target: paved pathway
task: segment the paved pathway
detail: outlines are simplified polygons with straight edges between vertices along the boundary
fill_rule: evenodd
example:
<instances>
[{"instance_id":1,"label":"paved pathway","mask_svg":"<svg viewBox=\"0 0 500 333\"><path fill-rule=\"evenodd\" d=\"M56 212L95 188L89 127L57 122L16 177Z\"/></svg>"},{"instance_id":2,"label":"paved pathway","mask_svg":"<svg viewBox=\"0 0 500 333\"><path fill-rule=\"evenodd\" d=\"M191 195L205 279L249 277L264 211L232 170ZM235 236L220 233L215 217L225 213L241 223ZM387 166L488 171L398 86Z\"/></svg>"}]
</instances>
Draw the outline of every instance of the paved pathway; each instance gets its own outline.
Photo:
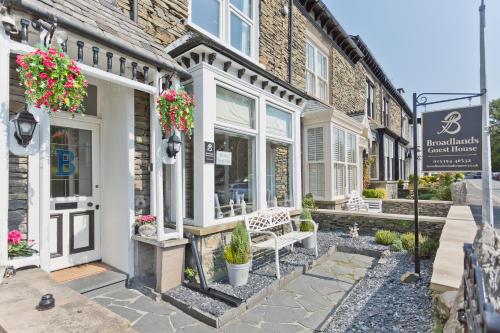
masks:
<instances>
[{"instance_id":1,"label":"paved pathway","mask_svg":"<svg viewBox=\"0 0 500 333\"><path fill-rule=\"evenodd\" d=\"M368 268L372 266L374 258L360 255L337 252L330 259L289 283L285 288L274 293L259 305L248 311L222 328L222 332L236 332L240 333L253 332L311 332L320 328L326 324L330 314L353 286L355 282L365 275Z\"/></svg>"},{"instance_id":2,"label":"paved pathway","mask_svg":"<svg viewBox=\"0 0 500 333\"><path fill-rule=\"evenodd\" d=\"M480 223L482 218L481 217L482 213L481 209L482 205L482 179L467 179L467 200L470 207L473 215L476 221L476 223ZM500 232L500 181L492 180L492 190L493 212L495 228Z\"/></svg>"},{"instance_id":3,"label":"paved pathway","mask_svg":"<svg viewBox=\"0 0 500 333\"><path fill-rule=\"evenodd\" d=\"M337 252L326 261L291 282L282 289L275 292L258 305L219 330L226 333L267 332L312 332L325 325L331 313L357 281L365 275L367 269L372 266L374 258L360 255ZM135 289L128 289L124 287L119 287L113 290L88 294L93 300L119 315L129 320L135 330L142 333L157 332L187 332L200 333L217 331L193 318L166 302L156 302Z\"/></svg>"}]
</instances>

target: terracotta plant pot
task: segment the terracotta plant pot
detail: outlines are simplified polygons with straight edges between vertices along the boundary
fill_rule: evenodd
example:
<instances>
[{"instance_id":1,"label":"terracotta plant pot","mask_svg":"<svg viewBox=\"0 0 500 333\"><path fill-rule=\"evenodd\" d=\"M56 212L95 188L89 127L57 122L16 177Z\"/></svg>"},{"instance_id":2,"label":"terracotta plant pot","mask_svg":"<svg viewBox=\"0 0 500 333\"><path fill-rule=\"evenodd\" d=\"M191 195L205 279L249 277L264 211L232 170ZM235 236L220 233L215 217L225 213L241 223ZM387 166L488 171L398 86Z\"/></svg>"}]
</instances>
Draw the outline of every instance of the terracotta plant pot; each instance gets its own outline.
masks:
<instances>
[{"instance_id":1,"label":"terracotta plant pot","mask_svg":"<svg viewBox=\"0 0 500 333\"><path fill-rule=\"evenodd\" d=\"M138 230L140 235L143 237L153 237L157 235L157 229L156 225L150 224L146 224L139 226Z\"/></svg>"}]
</instances>

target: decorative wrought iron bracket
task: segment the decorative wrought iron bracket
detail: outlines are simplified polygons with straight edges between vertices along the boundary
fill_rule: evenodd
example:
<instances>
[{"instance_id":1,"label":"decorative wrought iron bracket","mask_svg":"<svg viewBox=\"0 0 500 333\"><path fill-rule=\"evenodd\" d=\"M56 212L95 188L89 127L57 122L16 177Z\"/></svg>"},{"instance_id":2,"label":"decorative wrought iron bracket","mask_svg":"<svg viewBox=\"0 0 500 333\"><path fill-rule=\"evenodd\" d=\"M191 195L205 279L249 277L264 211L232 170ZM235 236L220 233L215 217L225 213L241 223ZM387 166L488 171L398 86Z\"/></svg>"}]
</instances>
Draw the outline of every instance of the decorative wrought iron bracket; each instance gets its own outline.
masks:
<instances>
[{"instance_id":1,"label":"decorative wrought iron bracket","mask_svg":"<svg viewBox=\"0 0 500 333\"><path fill-rule=\"evenodd\" d=\"M434 104L438 104L448 102L462 100L475 98L484 95L488 90L484 89L479 93L422 93L416 96L416 106L425 106ZM428 101L428 96L459 96L461 97L456 97L439 100L432 101Z\"/></svg>"}]
</instances>

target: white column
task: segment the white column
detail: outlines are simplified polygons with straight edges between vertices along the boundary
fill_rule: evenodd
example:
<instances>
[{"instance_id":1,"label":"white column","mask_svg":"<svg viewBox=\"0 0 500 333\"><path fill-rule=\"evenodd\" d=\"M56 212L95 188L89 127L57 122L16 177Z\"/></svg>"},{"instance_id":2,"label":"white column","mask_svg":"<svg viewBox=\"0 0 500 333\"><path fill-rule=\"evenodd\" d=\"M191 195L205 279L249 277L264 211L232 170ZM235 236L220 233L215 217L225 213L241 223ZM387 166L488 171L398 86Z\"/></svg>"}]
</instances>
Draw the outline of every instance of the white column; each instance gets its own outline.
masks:
<instances>
[{"instance_id":1,"label":"white column","mask_svg":"<svg viewBox=\"0 0 500 333\"><path fill-rule=\"evenodd\" d=\"M46 112L40 110L40 121L39 125L40 135L40 149L39 154L40 158L39 162L40 170L39 188L40 202L40 214L39 218L40 228L40 264L42 269L46 271L50 271L50 237L49 233L50 215L50 136L50 119Z\"/></svg>"},{"instance_id":2,"label":"white column","mask_svg":"<svg viewBox=\"0 0 500 333\"><path fill-rule=\"evenodd\" d=\"M293 163L292 167L293 175L293 202L295 208L302 208L302 178L301 147L304 147L304 151L307 149L305 145L301 146L302 139L301 136L301 115L299 111L296 111L294 114L293 124L294 128L294 132L293 157Z\"/></svg>"},{"instance_id":3,"label":"white column","mask_svg":"<svg viewBox=\"0 0 500 333\"><path fill-rule=\"evenodd\" d=\"M183 184L182 161L182 153L183 152L179 151L176 156L176 160L174 166L174 191L175 213L175 217L177 236L178 240L183 238L183 204L184 200L183 193ZM173 85L176 90L180 87L180 82L178 77L174 75L173 80ZM179 131L175 130L176 134L181 138Z\"/></svg>"},{"instance_id":4,"label":"white column","mask_svg":"<svg viewBox=\"0 0 500 333\"><path fill-rule=\"evenodd\" d=\"M8 218L9 190L9 147L8 143L9 119L9 86L10 82L9 77L9 56L10 52L9 43L9 37L5 34L4 29L0 27L0 73L2 73L2 78L0 81L0 266L6 266L8 261L7 248Z\"/></svg>"},{"instance_id":5,"label":"white column","mask_svg":"<svg viewBox=\"0 0 500 333\"><path fill-rule=\"evenodd\" d=\"M196 105L194 114L195 124L193 139L194 163L194 222L196 226L203 227L214 223L214 164L204 162L204 142L214 142L214 124L216 116L216 86L213 73L202 66L197 70L192 72L194 96Z\"/></svg>"},{"instance_id":6,"label":"white column","mask_svg":"<svg viewBox=\"0 0 500 333\"><path fill-rule=\"evenodd\" d=\"M266 196L267 192L267 177L266 144L266 99L261 96L258 101L256 113L258 121L258 133L256 143L256 157L254 175L256 175L256 196L258 201L254 202L257 206L255 210L265 209L267 206L267 200Z\"/></svg>"},{"instance_id":7,"label":"white column","mask_svg":"<svg viewBox=\"0 0 500 333\"><path fill-rule=\"evenodd\" d=\"M159 117L156 111L156 101L158 96L159 82L161 76L160 72L156 72L154 80L155 87L157 88L156 93L150 95L150 162L152 165L152 170L150 176L150 212L157 217L157 238L159 241L163 239L164 229L163 195L163 165L160 153L162 135L159 121Z\"/></svg>"}]
</instances>

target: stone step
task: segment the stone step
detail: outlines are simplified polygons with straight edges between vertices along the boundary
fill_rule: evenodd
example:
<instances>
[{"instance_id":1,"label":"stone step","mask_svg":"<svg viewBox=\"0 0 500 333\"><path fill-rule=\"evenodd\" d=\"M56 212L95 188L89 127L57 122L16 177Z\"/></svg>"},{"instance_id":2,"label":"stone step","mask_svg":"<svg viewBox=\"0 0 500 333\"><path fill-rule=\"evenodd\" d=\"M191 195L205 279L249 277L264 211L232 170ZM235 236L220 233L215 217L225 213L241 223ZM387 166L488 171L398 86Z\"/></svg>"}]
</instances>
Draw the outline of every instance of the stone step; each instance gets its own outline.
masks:
<instances>
[{"instance_id":1,"label":"stone step","mask_svg":"<svg viewBox=\"0 0 500 333\"><path fill-rule=\"evenodd\" d=\"M110 270L104 272L74 280L64 283L64 285L82 294L94 293L96 292L100 293L102 290L100 289L106 289L110 290L119 287L125 287L127 283L127 275L121 272Z\"/></svg>"}]
</instances>

